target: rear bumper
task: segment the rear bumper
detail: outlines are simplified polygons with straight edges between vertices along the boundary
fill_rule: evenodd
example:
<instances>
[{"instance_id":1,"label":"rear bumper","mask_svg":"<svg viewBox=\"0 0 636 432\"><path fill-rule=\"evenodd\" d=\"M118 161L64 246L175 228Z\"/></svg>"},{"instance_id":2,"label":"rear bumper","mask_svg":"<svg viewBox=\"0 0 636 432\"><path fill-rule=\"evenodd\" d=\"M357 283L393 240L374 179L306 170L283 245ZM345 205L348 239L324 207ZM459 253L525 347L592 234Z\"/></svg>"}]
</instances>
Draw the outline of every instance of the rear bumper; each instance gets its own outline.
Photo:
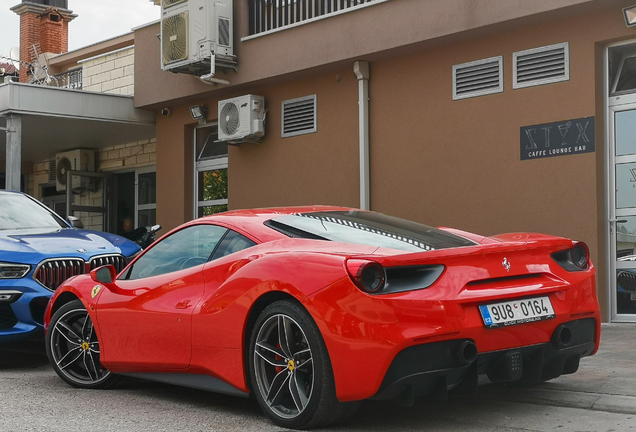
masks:
<instances>
[{"instance_id":1,"label":"rear bumper","mask_svg":"<svg viewBox=\"0 0 636 432\"><path fill-rule=\"evenodd\" d=\"M449 394L472 394L476 393L480 376L486 376L490 382L517 382L521 384L531 384L555 378L561 375L574 373L578 368L580 359L593 353L596 348L597 321L593 318L564 322L554 330L550 342L517 348L481 353L471 356L471 350L465 348L475 343L469 339L459 339L412 346L400 351L392 362L378 391L371 399L392 399L404 405L412 405L415 399L422 397L433 396L444 398Z\"/></svg>"}]
</instances>

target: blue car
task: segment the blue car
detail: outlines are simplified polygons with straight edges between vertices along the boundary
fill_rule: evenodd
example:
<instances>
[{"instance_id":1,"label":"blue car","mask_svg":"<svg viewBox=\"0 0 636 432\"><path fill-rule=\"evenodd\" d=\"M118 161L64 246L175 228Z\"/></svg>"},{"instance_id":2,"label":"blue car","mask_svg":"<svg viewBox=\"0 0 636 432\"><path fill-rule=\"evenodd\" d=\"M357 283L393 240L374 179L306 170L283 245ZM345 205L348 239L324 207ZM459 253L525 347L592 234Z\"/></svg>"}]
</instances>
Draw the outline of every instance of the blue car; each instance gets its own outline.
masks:
<instances>
[{"instance_id":1,"label":"blue car","mask_svg":"<svg viewBox=\"0 0 636 432\"><path fill-rule=\"evenodd\" d=\"M0 190L0 343L11 342L43 335L43 318L45 309L52 294L66 279L110 263L120 272L141 249L136 243L117 235L75 228L38 201L25 194Z\"/></svg>"}]
</instances>

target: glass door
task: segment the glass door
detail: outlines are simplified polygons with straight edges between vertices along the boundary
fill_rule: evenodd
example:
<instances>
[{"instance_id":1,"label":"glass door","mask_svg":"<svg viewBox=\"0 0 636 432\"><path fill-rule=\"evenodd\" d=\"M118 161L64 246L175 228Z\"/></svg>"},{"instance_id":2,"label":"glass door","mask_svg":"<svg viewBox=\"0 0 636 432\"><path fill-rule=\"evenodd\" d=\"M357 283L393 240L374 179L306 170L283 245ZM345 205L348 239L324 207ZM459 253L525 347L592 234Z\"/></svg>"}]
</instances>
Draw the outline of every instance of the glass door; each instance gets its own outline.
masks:
<instances>
[{"instance_id":1,"label":"glass door","mask_svg":"<svg viewBox=\"0 0 636 432\"><path fill-rule=\"evenodd\" d=\"M636 322L636 94L610 98L609 117L610 143L610 191L614 192L609 194L610 272L611 309L612 321L619 322Z\"/></svg>"},{"instance_id":2,"label":"glass door","mask_svg":"<svg viewBox=\"0 0 636 432\"><path fill-rule=\"evenodd\" d=\"M213 124L195 129L195 199L195 218L223 212L228 210L228 143L217 142L218 138L217 124Z\"/></svg>"}]
</instances>

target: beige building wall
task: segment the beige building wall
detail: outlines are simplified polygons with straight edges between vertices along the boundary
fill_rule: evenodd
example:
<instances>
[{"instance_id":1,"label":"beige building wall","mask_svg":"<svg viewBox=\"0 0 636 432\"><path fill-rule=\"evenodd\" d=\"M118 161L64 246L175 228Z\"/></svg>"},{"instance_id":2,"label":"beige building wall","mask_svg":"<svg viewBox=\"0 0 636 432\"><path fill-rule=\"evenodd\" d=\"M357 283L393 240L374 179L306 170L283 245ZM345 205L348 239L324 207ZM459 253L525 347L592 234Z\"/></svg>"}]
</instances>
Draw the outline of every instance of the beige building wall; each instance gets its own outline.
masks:
<instances>
[{"instance_id":1,"label":"beige building wall","mask_svg":"<svg viewBox=\"0 0 636 432\"><path fill-rule=\"evenodd\" d=\"M123 48L113 52L107 53L79 62L82 66L83 85L83 89L89 91L126 95L134 95L134 47Z\"/></svg>"}]
</instances>

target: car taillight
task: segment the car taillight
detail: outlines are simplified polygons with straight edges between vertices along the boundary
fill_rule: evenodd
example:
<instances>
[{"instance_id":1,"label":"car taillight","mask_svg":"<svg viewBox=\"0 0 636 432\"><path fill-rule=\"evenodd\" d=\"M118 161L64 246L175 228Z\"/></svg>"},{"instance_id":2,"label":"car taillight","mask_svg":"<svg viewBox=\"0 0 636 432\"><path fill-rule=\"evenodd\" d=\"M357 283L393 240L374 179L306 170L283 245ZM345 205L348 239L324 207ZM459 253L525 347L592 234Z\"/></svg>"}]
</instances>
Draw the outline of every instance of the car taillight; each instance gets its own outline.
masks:
<instances>
[{"instance_id":1,"label":"car taillight","mask_svg":"<svg viewBox=\"0 0 636 432\"><path fill-rule=\"evenodd\" d=\"M569 272L576 271L586 270L590 267L589 250L586 244L582 242L575 242L571 248L556 252L551 254L552 258L563 268Z\"/></svg>"},{"instance_id":2,"label":"car taillight","mask_svg":"<svg viewBox=\"0 0 636 432\"><path fill-rule=\"evenodd\" d=\"M374 294L379 292L384 288L386 280L386 275L383 267L378 263L374 261L365 260L351 259L346 262L346 267L351 278L358 288L366 292Z\"/></svg>"},{"instance_id":3,"label":"car taillight","mask_svg":"<svg viewBox=\"0 0 636 432\"><path fill-rule=\"evenodd\" d=\"M581 242L577 242L571 250L571 255L573 263L579 268L584 270L588 268L589 262L589 251L585 243Z\"/></svg>"}]
</instances>

